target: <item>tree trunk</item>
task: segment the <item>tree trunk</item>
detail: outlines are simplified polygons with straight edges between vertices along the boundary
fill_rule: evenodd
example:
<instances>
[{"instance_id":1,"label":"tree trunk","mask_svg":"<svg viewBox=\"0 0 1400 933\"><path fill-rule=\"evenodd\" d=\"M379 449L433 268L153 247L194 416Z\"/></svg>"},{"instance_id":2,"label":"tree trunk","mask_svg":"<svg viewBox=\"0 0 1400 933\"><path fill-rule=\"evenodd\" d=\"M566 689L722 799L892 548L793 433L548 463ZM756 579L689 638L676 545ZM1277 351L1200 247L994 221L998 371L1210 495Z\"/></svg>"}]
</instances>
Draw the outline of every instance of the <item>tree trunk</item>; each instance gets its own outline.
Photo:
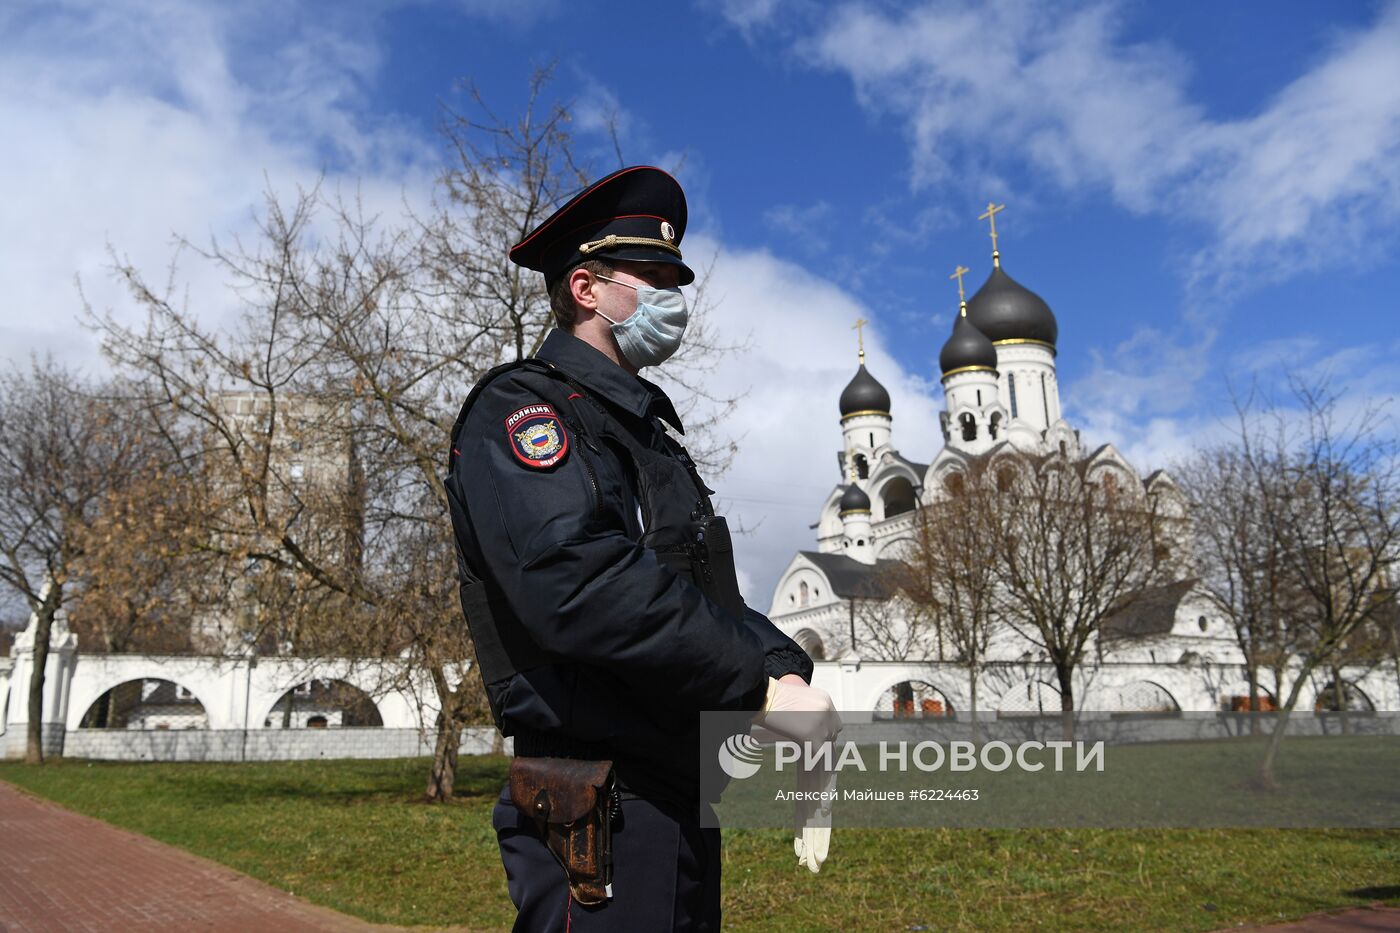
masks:
<instances>
[{"instance_id":1,"label":"tree trunk","mask_svg":"<svg viewBox=\"0 0 1400 933\"><path fill-rule=\"evenodd\" d=\"M1272 733L1259 772L1257 780L1262 787L1272 789L1278 786L1274 773L1275 760L1290 718L1300 695L1302 687L1312 673L1315 665L1309 662L1295 679L1286 703L1277 714Z\"/></svg>"},{"instance_id":2,"label":"tree trunk","mask_svg":"<svg viewBox=\"0 0 1400 933\"><path fill-rule=\"evenodd\" d=\"M45 760L42 742L43 718L43 700L47 660L49 653L52 625L61 601L61 587L55 583L46 588L43 600L36 611L36 625L32 658L33 666L29 683L27 740L25 762L37 765Z\"/></svg>"},{"instance_id":3,"label":"tree trunk","mask_svg":"<svg viewBox=\"0 0 1400 933\"><path fill-rule=\"evenodd\" d=\"M1332 670L1334 696L1343 735L1350 734L1350 724L1348 714L1348 704L1341 670L1339 666L1333 665Z\"/></svg>"},{"instance_id":4,"label":"tree trunk","mask_svg":"<svg viewBox=\"0 0 1400 933\"><path fill-rule=\"evenodd\" d=\"M1247 658L1248 696L1248 703L1247 712L1254 713L1260 711L1259 694L1260 690L1258 664L1251 659ZM1259 722L1257 716L1249 715L1247 719L1251 735L1257 735L1259 731Z\"/></svg>"},{"instance_id":5,"label":"tree trunk","mask_svg":"<svg viewBox=\"0 0 1400 933\"><path fill-rule=\"evenodd\" d=\"M1061 711L1062 737L1064 741L1073 741L1075 728L1074 719L1074 698L1072 681L1073 669L1067 666L1057 665L1057 677L1059 682Z\"/></svg>"},{"instance_id":6,"label":"tree trunk","mask_svg":"<svg viewBox=\"0 0 1400 933\"><path fill-rule=\"evenodd\" d=\"M434 758L429 781L425 791L425 797L430 802L446 802L452 798L460 743L460 727L456 723L456 718L445 703L437 716Z\"/></svg>"},{"instance_id":7,"label":"tree trunk","mask_svg":"<svg viewBox=\"0 0 1400 933\"><path fill-rule=\"evenodd\" d=\"M971 714L971 740L975 746L980 744L980 727L978 717L978 666L972 663L969 667L969 678Z\"/></svg>"}]
</instances>

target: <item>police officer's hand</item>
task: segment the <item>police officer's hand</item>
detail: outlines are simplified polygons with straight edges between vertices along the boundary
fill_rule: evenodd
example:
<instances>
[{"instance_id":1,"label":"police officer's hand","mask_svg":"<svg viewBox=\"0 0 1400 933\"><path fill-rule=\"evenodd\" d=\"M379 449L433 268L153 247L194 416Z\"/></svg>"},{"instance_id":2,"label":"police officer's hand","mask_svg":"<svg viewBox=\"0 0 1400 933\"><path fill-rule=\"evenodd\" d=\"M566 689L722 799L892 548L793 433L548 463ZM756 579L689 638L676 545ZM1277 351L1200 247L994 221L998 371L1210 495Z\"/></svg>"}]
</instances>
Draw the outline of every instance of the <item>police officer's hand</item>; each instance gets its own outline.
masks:
<instances>
[{"instance_id":1,"label":"police officer's hand","mask_svg":"<svg viewBox=\"0 0 1400 933\"><path fill-rule=\"evenodd\" d=\"M781 736L798 742L819 743L831 741L843 727L830 696L826 691L787 679L779 680L770 677L768 690L763 708L754 719L753 723Z\"/></svg>"}]
</instances>

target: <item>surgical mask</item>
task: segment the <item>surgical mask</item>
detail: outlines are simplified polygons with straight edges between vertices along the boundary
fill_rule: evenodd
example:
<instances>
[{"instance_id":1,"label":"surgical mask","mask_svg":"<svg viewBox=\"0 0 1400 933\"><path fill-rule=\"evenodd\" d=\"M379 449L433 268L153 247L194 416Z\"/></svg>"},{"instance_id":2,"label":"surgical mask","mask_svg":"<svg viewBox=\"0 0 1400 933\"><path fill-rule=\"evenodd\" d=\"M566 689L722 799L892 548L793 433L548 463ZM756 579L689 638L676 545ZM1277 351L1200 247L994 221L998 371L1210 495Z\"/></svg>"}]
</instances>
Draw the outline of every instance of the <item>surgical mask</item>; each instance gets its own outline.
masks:
<instances>
[{"instance_id":1,"label":"surgical mask","mask_svg":"<svg viewBox=\"0 0 1400 933\"><path fill-rule=\"evenodd\" d=\"M611 323L611 330L625 358L637 369L660 364L673 355L679 347L688 322L688 311L685 298L678 287L659 289L648 286L637 286L599 274L598 278L634 289L637 293L637 310L622 322L614 321L599 310L599 314Z\"/></svg>"}]
</instances>

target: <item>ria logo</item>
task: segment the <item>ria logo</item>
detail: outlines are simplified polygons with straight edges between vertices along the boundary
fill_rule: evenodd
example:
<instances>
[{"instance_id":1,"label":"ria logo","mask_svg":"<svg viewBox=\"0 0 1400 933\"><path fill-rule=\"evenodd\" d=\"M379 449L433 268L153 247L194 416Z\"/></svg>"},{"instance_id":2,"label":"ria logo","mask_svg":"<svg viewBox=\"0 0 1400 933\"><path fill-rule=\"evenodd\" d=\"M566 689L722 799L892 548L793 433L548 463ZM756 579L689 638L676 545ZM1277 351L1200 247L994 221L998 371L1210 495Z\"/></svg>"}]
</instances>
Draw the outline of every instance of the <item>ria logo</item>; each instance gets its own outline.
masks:
<instances>
[{"instance_id":1,"label":"ria logo","mask_svg":"<svg viewBox=\"0 0 1400 933\"><path fill-rule=\"evenodd\" d=\"M732 778L741 779L753 776L760 768L762 759L761 744L747 732L729 736L718 750L718 758L721 769Z\"/></svg>"}]
</instances>

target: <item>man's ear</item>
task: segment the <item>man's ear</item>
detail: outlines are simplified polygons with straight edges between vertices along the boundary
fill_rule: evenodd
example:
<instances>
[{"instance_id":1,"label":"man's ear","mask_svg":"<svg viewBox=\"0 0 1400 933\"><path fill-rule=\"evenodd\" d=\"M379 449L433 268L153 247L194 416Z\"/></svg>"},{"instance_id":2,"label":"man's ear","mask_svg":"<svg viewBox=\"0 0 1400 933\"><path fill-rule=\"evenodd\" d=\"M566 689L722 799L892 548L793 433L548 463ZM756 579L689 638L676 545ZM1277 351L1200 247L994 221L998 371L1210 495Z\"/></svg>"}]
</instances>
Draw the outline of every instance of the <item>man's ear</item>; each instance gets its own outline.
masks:
<instances>
[{"instance_id":1,"label":"man's ear","mask_svg":"<svg viewBox=\"0 0 1400 933\"><path fill-rule=\"evenodd\" d=\"M594 290L596 286L596 281L590 272L580 267L572 270L569 276L569 291L576 306L592 311L596 311L598 304L598 299Z\"/></svg>"}]
</instances>

